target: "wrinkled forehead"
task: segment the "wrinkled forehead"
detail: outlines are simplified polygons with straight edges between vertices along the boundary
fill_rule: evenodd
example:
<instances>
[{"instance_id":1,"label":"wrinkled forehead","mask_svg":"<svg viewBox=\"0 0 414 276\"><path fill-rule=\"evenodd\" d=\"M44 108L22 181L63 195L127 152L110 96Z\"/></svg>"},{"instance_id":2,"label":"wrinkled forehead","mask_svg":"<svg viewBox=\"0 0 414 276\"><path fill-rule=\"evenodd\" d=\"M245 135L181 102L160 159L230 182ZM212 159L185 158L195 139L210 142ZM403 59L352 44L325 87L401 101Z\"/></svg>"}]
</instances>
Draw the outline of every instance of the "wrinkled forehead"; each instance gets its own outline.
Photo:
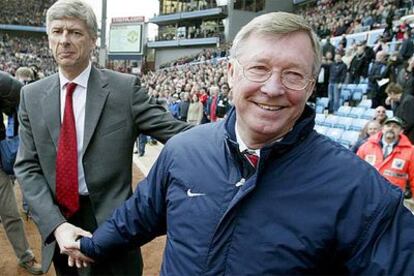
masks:
<instances>
[{"instance_id":1,"label":"wrinkled forehead","mask_svg":"<svg viewBox=\"0 0 414 276\"><path fill-rule=\"evenodd\" d=\"M70 31L76 30L88 33L91 36L93 36L87 25L85 21L81 19L73 17L64 17L66 18L62 18L51 20L48 26L48 31L49 31L53 29L57 29L72 30Z\"/></svg>"}]
</instances>

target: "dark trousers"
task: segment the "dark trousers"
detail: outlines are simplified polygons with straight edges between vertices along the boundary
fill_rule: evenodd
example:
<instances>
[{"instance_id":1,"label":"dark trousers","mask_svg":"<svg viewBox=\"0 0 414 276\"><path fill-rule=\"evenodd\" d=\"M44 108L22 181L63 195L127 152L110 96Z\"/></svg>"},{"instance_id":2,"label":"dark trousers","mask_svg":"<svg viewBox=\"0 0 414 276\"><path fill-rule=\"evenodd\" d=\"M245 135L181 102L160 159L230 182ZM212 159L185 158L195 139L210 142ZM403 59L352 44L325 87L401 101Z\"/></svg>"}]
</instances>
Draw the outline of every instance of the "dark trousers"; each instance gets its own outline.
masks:
<instances>
[{"instance_id":1,"label":"dark trousers","mask_svg":"<svg viewBox=\"0 0 414 276\"><path fill-rule=\"evenodd\" d=\"M145 153L145 149L148 139L146 135L142 134L141 133L138 137L138 146L137 144L138 149L138 153L142 155L146 154Z\"/></svg>"},{"instance_id":2,"label":"dark trousers","mask_svg":"<svg viewBox=\"0 0 414 276\"><path fill-rule=\"evenodd\" d=\"M60 254L58 245L56 245L53 262L57 276L76 275L142 275L142 268L143 266L141 254L139 249L124 251L122 253L118 252L112 256L108 256L108 260L98 260L87 268L78 269L75 267L68 267L68 259L67 255ZM68 220L68 222L92 233L97 227L97 225L92 206L89 196L80 196L80 210L73 217Z\"/></svg>"}]
</instances>

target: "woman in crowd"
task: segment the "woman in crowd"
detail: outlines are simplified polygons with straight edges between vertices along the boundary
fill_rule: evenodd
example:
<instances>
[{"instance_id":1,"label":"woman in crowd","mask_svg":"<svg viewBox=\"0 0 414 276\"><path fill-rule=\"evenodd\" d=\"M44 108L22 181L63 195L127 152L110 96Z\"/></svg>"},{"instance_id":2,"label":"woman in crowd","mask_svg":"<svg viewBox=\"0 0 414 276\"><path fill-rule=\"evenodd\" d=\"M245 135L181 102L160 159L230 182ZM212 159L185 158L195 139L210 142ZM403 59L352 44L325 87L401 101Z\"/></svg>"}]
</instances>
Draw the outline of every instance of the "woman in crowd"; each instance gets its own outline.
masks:
<instances>
[{"instance_id":1,"label":"woman in crowd","mask_svg":"<svg viewBox=\"0 0 414 276\"><path fill-rule=\"evenodd\" d=\"M196 125L200 124L203 116L203 104L200 102L198 97L197 94L194 94L190 103L187 115L187 122L192 124Z\"/></svg>"}]
</instances>

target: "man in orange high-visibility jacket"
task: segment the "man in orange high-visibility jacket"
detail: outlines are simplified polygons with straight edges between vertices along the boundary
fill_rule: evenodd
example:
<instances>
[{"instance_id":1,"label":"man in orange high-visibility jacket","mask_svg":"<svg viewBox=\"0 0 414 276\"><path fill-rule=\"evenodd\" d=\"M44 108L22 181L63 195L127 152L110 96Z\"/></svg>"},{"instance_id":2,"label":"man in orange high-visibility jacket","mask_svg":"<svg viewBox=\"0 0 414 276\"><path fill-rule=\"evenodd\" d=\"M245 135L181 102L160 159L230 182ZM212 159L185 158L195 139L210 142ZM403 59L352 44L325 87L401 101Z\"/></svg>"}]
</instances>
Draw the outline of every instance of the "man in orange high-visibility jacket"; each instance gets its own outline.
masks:
<instances>
[{"instance_id":1,"label":"man in orange high-visibility jacket","mask_svg":"<svg viewBox=\"0 0 414 276\"><path fill-rule=\"evenodd\" d=\"M403 133L403 121L397 117L393 117L386 120L384 125L382 131L377 134L370 137L367 142L362 145L358 150L357 155L372 165L386 178L393 184L400 187L405 192L413 194L412 186L414 183L414 148L407 137Z\"/></svg>"}]
</instances>

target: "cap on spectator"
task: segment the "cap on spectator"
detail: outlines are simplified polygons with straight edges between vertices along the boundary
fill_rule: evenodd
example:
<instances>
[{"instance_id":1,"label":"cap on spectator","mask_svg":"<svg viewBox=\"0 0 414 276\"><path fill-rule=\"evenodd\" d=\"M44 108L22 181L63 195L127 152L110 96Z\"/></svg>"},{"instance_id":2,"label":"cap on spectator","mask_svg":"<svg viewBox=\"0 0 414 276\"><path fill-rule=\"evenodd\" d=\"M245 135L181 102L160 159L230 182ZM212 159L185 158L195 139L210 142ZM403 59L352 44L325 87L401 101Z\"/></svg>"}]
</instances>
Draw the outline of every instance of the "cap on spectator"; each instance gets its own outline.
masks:
<instances>
[{"instance_id":1,"label":"cap on spectator","mask_svg":"<svg viewBox=\"0 0 414 276\"><path fill-rule=\"evenodd\" d=\"M392 122L397 124L403 128L404 127L404 123L403 120L395 116L393 117L387 118L384 123L385 124L392 123Z\"/></svg>"}]
</instances>

